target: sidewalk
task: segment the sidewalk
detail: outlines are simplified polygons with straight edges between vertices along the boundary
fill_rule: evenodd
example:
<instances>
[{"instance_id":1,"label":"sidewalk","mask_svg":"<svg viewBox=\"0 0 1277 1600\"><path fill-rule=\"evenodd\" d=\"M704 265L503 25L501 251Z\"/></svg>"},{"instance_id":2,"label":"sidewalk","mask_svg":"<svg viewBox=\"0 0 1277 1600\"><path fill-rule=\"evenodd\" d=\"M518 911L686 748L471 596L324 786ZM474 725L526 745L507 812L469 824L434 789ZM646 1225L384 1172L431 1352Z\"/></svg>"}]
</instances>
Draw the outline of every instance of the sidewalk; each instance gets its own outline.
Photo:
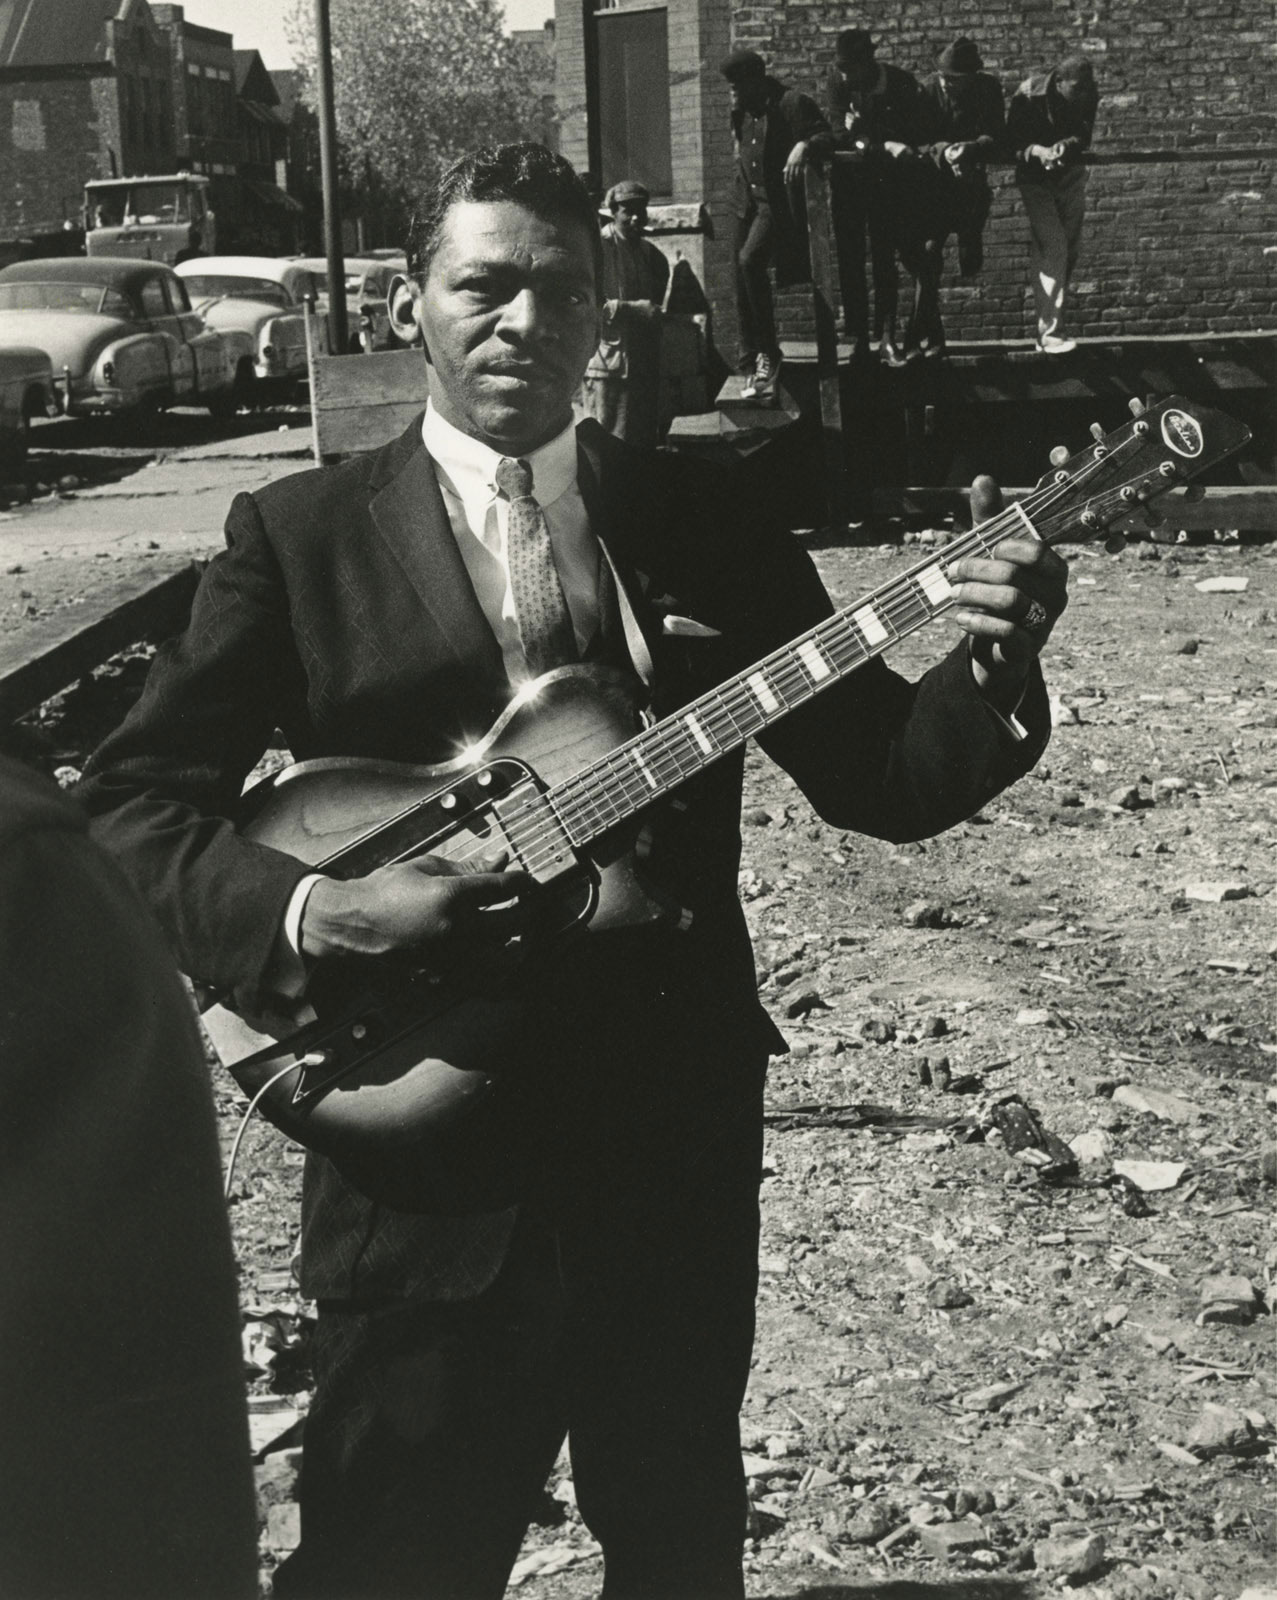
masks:
<instances>
[{"instance_id":1,"label":"sidewalk","mask_svg":"<svg viewBox=\"0 0 1277 1600\"><path fill-rule=\"evenodd\" d=\"M97 485L0 513L0 638L12 647L18 637L90 598L104 587L214 555L222 546L224 517L236 492L258 490L273 480L311 466L311 429L272 429L266 432L165 452L120 482Z\"/></svg>"}]
</instances>

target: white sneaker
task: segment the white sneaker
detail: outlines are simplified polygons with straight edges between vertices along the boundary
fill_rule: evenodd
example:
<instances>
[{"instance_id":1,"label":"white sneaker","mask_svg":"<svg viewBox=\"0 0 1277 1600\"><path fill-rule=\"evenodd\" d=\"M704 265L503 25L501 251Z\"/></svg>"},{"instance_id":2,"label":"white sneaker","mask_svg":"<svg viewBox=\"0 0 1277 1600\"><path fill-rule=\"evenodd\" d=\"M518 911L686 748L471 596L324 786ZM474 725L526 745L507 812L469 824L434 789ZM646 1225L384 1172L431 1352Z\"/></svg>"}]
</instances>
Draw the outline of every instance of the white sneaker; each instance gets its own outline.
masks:
<instances>
[{"instance_id":1,"label":"white sneaker","mask_svg":"<svg viewBox=\"0 0 1277 1600\"><path fill-rule=\"evenodd\" d=\"M761 353L757 358L751 387L743 391L764 402L774 402L777 394L781 364L780 358Z\"/></svg>"},{"instance_id":2,"label":"white sneaker","mask_svg":"<svg viewBox=\"0 0 1277 1600\"><path fill-rule=\"evenodd\" d=\"M1077 348L1076 339L1061 337L1051 333L1046 333L1039 336L1037 343L1037 347L1040 352L1051 355L1065 354L1073 351Z\"/></svg>"}]
</instances>

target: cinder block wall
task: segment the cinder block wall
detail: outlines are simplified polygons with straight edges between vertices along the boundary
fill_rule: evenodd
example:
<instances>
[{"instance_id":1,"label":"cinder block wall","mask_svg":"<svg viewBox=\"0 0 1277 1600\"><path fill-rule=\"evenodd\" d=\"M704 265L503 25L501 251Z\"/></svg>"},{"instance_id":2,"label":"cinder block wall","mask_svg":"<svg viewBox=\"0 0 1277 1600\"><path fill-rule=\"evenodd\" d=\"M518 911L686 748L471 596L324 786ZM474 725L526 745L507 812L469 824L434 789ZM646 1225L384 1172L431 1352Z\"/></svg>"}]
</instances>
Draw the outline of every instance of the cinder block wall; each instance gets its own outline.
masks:
<instances>
[{"instance_id":1,"label":"cinder block wall","mask_svg":"<svg viewBox=\"0 0 1277 1600\"><path fill-rule=\"evenodd\" d=\"M1256 0L1218 0L1185 8L1181 0L1110 0L1102 7L1062 0L949 0L942 5L872 0L850 12L841 5L792 1L736 8L732 41L761 51L776 76L818 98L837 32L849 24L870 27L881 58L925 76L945 43L962 33L973 38L1009 97L1021 80L1078 50L1093 61L1101 96L1094 148L1106 154L1159 150L1193 152L1208 158L1181 163L1097 166L1090 171L1087 219L1077 277L1071 331L1093 335L1237 331L1277 326L1274 154L1277 144L1277 10ZM1010 167L994 172L995 204L986 234L986 266L975 282L959 280L951 244L944 292L946 325L953 339L1027 338L1033 326L1027 277L1028 228ZM783 331L791 338L810 335L807 298L797 292L784 297ZM721 210L722 192L705 197Z\"/></svg>"}]
</instances>

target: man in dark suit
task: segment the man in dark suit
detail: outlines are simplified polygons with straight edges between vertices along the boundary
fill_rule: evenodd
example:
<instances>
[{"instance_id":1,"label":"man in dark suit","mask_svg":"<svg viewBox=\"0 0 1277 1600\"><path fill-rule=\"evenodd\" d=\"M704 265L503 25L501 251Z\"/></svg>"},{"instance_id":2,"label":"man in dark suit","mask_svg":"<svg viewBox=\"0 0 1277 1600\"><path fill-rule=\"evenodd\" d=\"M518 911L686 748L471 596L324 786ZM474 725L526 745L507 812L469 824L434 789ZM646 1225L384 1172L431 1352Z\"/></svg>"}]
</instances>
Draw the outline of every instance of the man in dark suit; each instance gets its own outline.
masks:
<instances>
[{"instance_id":1,"label":"man in dark suit","mask_svg":"<svg viewBox=\"0 0 1277 1600\"><path fill-rule=\"evenodd\" d=\"M293 753L436 762L471 744L528 674L577 657L621 670L663 716L730 675L741 674L739 715L770 723L760 741L832 824L898 840L928 834L966 817L1035 761L1049 729L1037 654L1066 601L1064 563L1031 539L949 569L962 641L915 686L874 660L777 721L779 680L750 666L831 614L809 557L784 531L765 524L728 475L697 461L635 450L571 414L571 397L598 338L599 236L592 202L567 163L529 144L481 152L452 167L415 225L393 316L423 334L431 397L424 419L383 450L237 498L183 638L160 653L140 704L93 761L86 792L101 837L123 856L167 927L189 974L253 1007L295 991L313 959L481 939L490 908L533 897L519 864L497 856L469 875L427 857L338 883L234 833L238 787L277 726ZM752 1345L764 1067L783 1043L759 1004L737 882L743 753L734 747L651 812L648 865L692 919L578 940L529 1001L524 1036L544 1060L533 1080L541 1104L518 1206L456 1217L404 1214L370 1202L325 1160L309 1158L303 1212L303 1289L319 1302L315 1398L306 1422L302 1547L276 1577L279 1596L496 1600L565 1433L570 1436L577 1505L604 1549L607 1600L740 1600L744 1496L737 1421ZM824 660L813 646L802 683L818 683ZM554 570L526 581L548 544ZM871 606L854 625L872 635L881 622Z\"/></svg>"}]
</instances>

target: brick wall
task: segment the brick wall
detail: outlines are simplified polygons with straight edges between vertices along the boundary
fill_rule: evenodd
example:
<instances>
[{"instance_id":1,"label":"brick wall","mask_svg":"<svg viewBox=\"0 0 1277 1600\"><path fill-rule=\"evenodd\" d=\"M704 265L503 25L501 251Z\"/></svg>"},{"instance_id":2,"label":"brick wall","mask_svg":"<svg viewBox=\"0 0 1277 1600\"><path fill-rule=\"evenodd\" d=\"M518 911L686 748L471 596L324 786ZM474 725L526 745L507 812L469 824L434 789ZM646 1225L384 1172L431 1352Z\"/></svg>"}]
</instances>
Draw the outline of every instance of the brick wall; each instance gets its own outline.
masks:
<instances>
[{"instance_id":1,"label":"brick wall","mask_svg":"<svg viewBox=\"0 0 1277 1600\"><path fill-rule=\"evenodd\" d=\"M118 128L114 123L115 79L83 77L73 80L0 83L0 236L8 237L59 226L63 220L79 221L85 179L111 176L103 150L119 147Z\"/></svg>"},{"instance_id":2,"label":"brick wall","mask_svg":"<svg viewBox=\"0 0 1277 1600\"><path fill-rule=\"evenodd\" d=\"M735 333L727 198L732 160L725 89L716 68L734 43L757 48L780 79L817 96L840 28L864 24L876 35L880 57L925 76L943 45L961 33L973 37L1009 96L1023 78L1078 50L1093 60L1101 95L1094 148L1106 156L1160 149L1192 158L1156 164L1103 164L1093 168L1070 328L1082 334L1178 333L1267 328L1277 325L1277 266L1272 220L1277 213L1273 151L1277 144L1277 12L1252 0L1214 0L1185 9L1181 0L1110 0L1102 7L1065 0L866 0L853 11L827 0L798 0L731 6L730 0L669 0L670 84L676 201L704 200L717 226L704 263L718 345L730 356ZM952 244L944 288L945 325L954 339L1028 338L1033 327L1028 284L1028 227L1009 167L993 171L995 203L986 235L986 266L976 282L958 280ZM563 121L562 151L583 171L588 168L583 13L580 0L559 0L557 97ZM810 337L809 295L797 290L780 297L782 334Z\"/></svg>"},{"instance_id":3,"label":"brick wall","mask_svg":"<svg viewBox=\"0 0 1277 1600\"><path fill-rule=\"evenodd\" d=\"M1107 157L1159 149L1193 157L1163 164L1100 164L1089 174L1088 209L1069 329L1085 335L1227 331L1277 326L1277 254L1272 250L1277 129L1277 12L1248 0L1219 0L1185 9L1180 0L1111 0L1102 8L1056 0L949 0L937 5L871 0L851 14L840 5L789 0L789 4L740 6L734 14L734 41L760 50L780 78L817 96L838 30L854 23L873 30L880 57L925 76L943 45L962 32L977 40L988 70L999 75L1008 98L1022 79L1072 52L1083 51L1095 67L1101 98L1093 148ZM994 171L995 204L986 235L986 269L973 284L957 279L951 245L944 291L945 324L952 338L1027 338L1033 327L1027 278L1028 228L1010 170ZM790 338L810 333L805 296L783 296L782 327Z\"/></svg>"}]
</instances>

